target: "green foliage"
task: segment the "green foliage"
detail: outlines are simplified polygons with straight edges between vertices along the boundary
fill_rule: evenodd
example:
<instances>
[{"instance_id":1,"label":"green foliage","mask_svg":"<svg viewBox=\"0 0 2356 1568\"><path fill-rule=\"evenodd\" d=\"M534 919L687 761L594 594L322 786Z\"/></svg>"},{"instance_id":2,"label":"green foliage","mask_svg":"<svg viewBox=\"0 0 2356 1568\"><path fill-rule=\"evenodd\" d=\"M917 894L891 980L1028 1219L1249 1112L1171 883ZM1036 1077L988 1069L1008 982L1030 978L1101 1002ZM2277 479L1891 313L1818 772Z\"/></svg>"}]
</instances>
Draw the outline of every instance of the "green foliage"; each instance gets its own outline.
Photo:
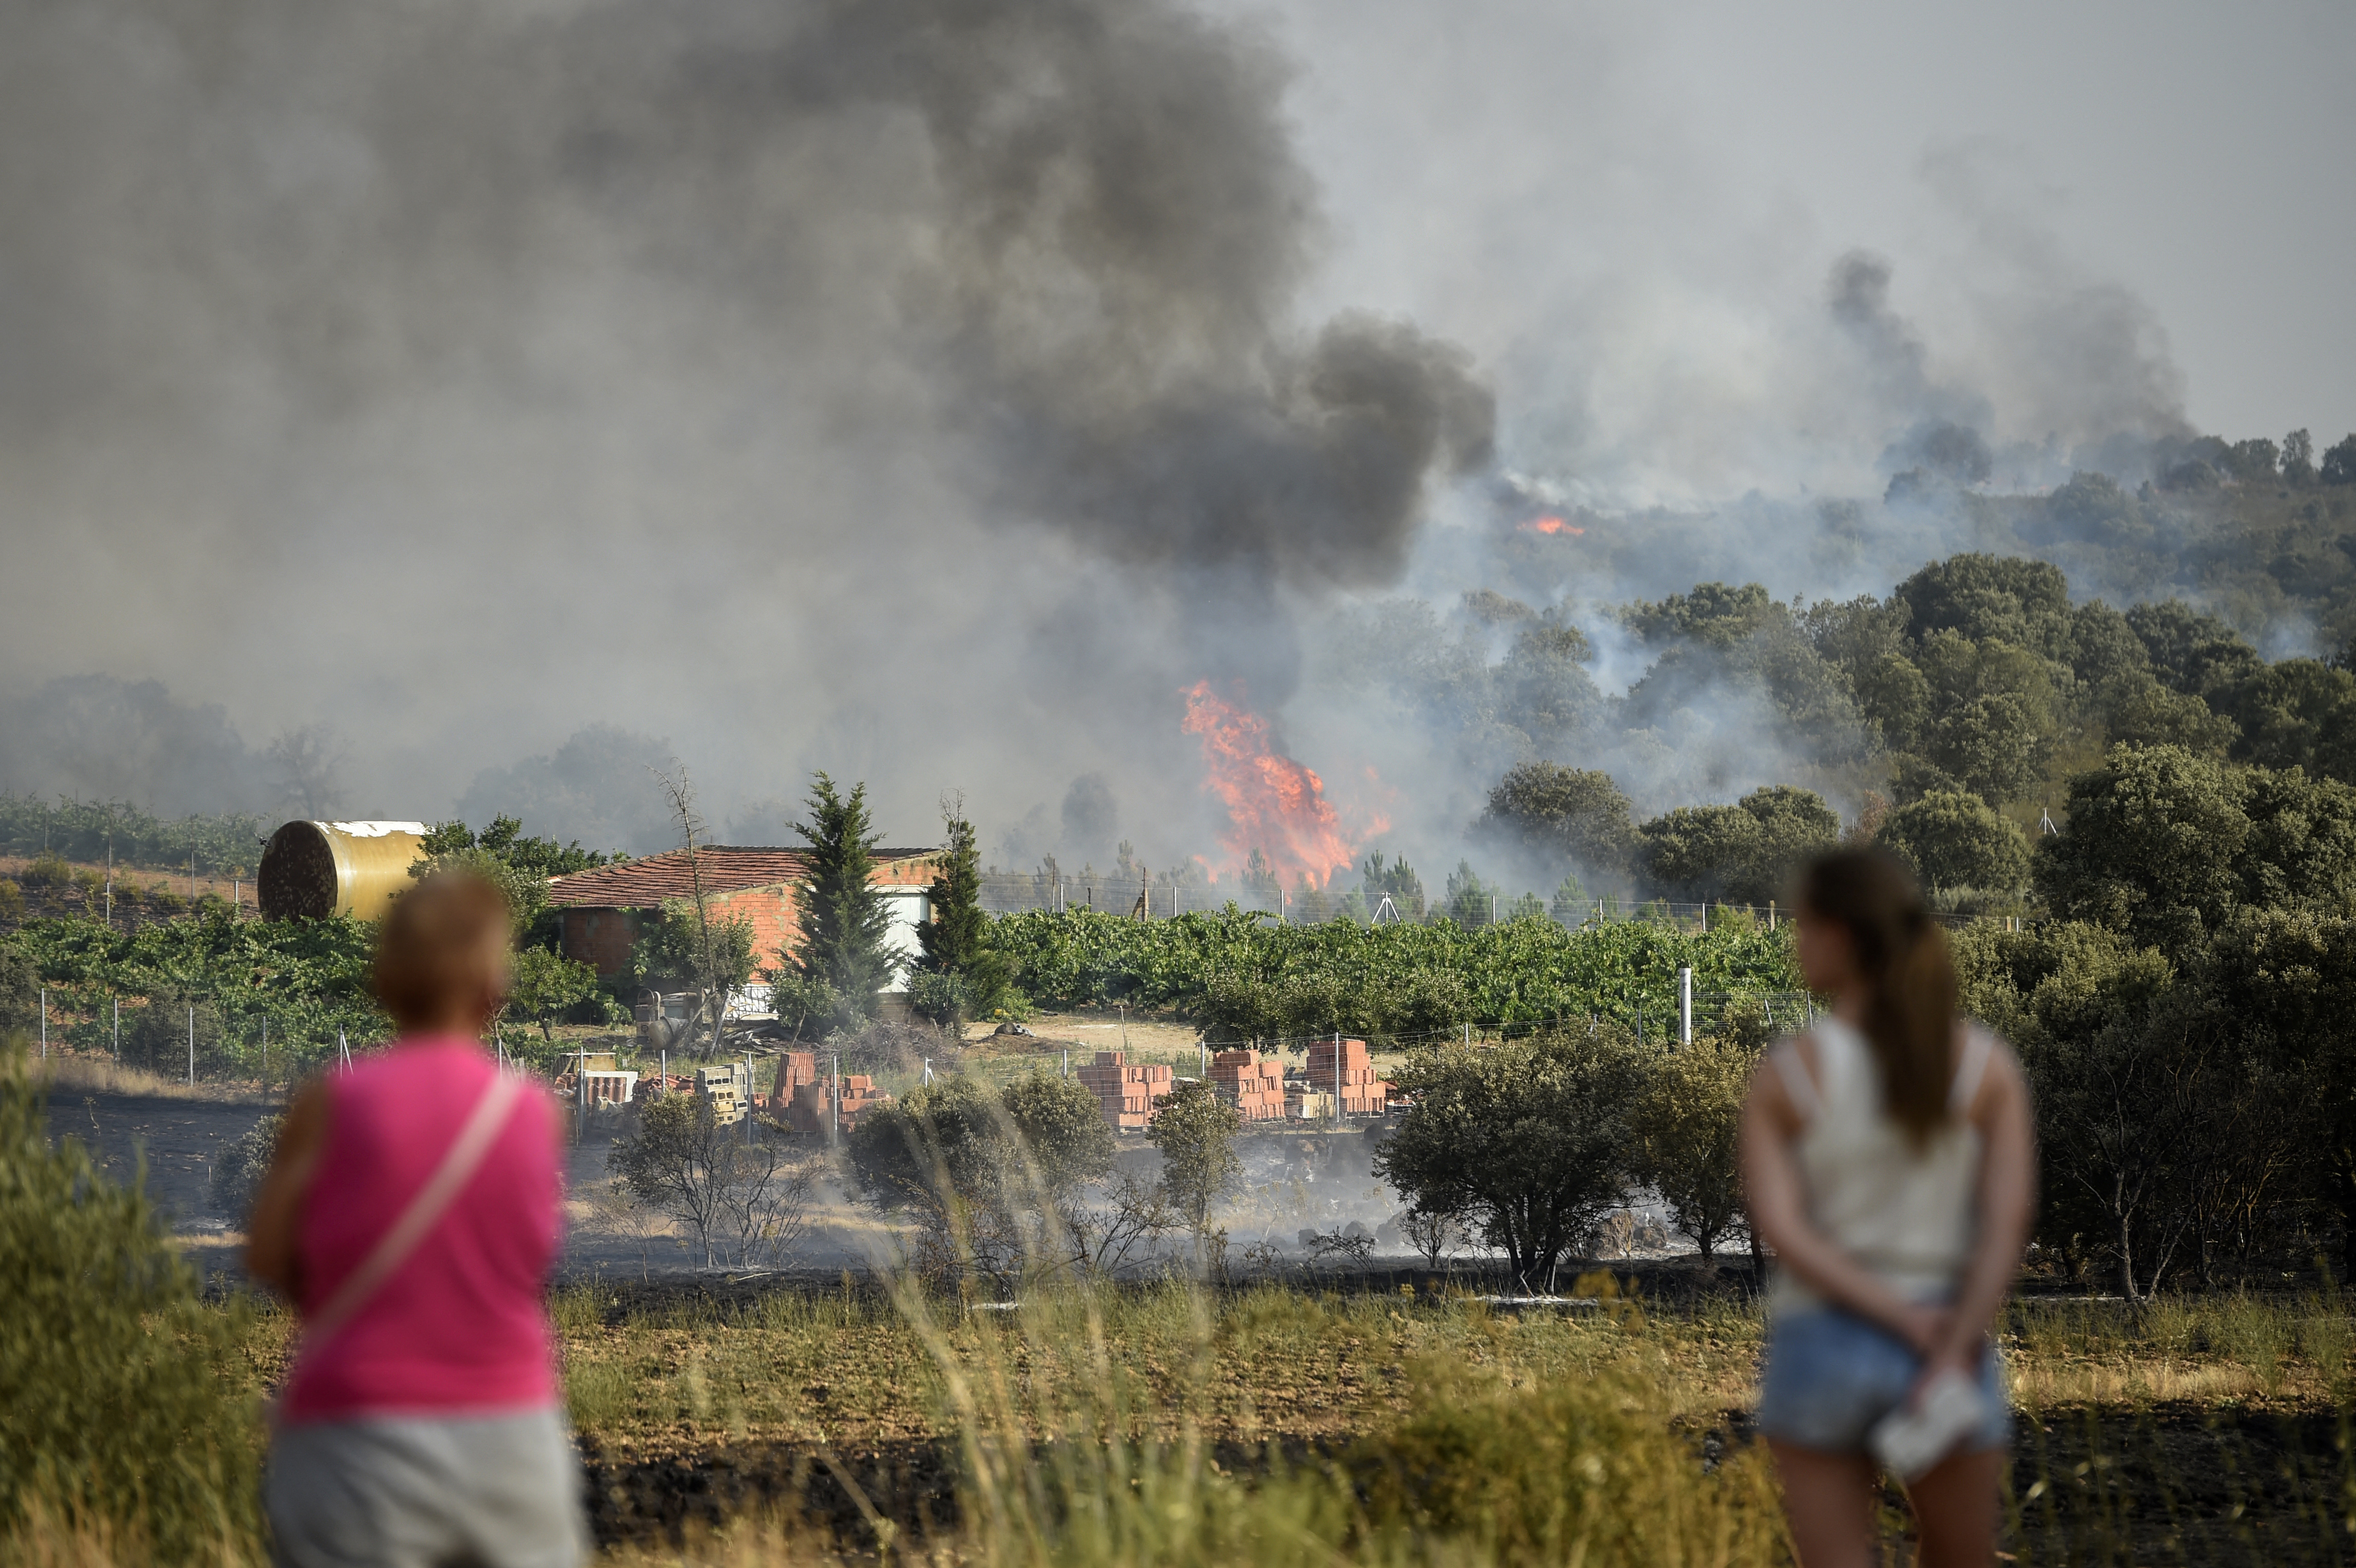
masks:
<instances>
[{"instance_id":1,"label":"green foliage","mask_svg":"<svg viewBox=\"0 0 2356 1568\"><path fill-rule=\"evenodd\" d=\"M40 976L31 957L16 944L0 938L0 1040L18 1031L37 1029L39 1016Z\"/></svg>"},{"instance_id":2,"label":"green foliage","mask_svg":"<svg viewBox=\"0 0 2356 1568\"><path fill-rule=\"evenodd\" d=\"M688 1229L699 1245L705 1268L777 1262L801 1231L815 1173L774 1125L755 1118L731 1125L719 1124L703 1097L690 1093L656 1094L641 1105L637 1133L613 1141L606 1165L635 1200L675 1219Z\"/></svg>"},{"instance_id":3,"label":"green foliage","mask_svg":"<svg viewBox=\"0 0 2356 1568\"><path fill-rule=\"evenodd\" d=\"M1236 1145L1242 1125L1236 1110L1220 1100L1209 1083L1199 1080L1182 1082L1157 1106L1146 1134L1162 1154L1162 1186L1173 1206L1184 1217L1199 1239L1210 1234L1210 1209L1241 1179L1242 1167Z\"/></svg>"},{"instance_id":4,"label":"green foliage","mask_svg":"<svg viewBox=\"0 0 2356 1568\"><path fill-rule=\"evenodd\" d=\"M2071 780L2067 826L2037 856L2036 885L2058 917L2096 922L2176 956L2193 952L2234 907L2320 903L2342 906L2356 891L2356 788L2299 773L2233 766L2170 747L2114 747L2102 767Z\"/></svg>"},{"instance_id":5,"label":"green foliage","mask_svg":"<svg viewBox=\"0 0 2356 1568\"><path fill-rule=\"evenodd\" d=\"M1551 867L1565 869L1575 867L1609 880L1625 874L1636 845L1629 801L1607 773L1537 761L1511 769L1491 792L1478 830L1496 840L1537 856Z\"/></svg>"},{"instance_id":6,"label":"green foliage","mask_svg":"<svg viewBox=\"0 0 2356 1568\"><path fill-rule=\"evenodd\" d=\"M273 1161L284 1115L274 1113L266 1115L213 1159L209 1185L209 1197L215 1211L240 1227L245 1223L261 1183Z\"/></svg>"},{"instance_id":7,"label":"green foliage","mask_svg":"<svg viewBox=\"0 0 2356 1568\"><path fill-rule=\"evenodd\" d=\"M553 838L523 835L520 819L502 814L477 834L460 820L435 825L422 844L425 855L434 856L464 849L479 849L518 870L545 880L611 863L625 857L584 849L577 841L560 846Z\"/></svg>"},{"instance_id":8,"label":"green foliage","mask_svg":"<svg viewBox=\"0 0 2356 1568\"><path fill-rule=\"evenodd\" d=\"M1605 1211L1624 1200L1632 1176L1633 1117L1645 1083L1644 1065L1632 1041L1618 1029L1584 1032L1573 1029L1479 1051L1438 1049L1419 1053L1393 1080L1413 1102L1375 1158L1375 1173L1423 1213L1468 1215L1478 1223L1488 1244L1505 1253L1516 1275L1534 1288L1544 1285L1556 1262Z\"/></svg>"},{"instance_id":9,"label":"green foliage","mask_svg":"<svg viewBox=\"0 0 2356 1568\"><path fill-rule=\"evenodd\" d=\"M630 973L638 987L660 989L712 989L719 992L745 984L756 970L752 923L735 918L700 918L692 900L672 899L664 901L657 919L644 926L631 952Z\"/></svg>"},{"instance_id":10,"label":"green foliage","mask_svg":"<svg viewBox=\"0 0 2356 1568\"><path fill-rule=\"evenodd\" d=\"M1601 1014L1632 1025L1639 1007L1657 1019L1674 1006L1677 967L1690 965L1705 992L1789 991L1799 987L1785 933L1733 928L1697 933L1661 923L1618 922L1569 930L1547 923L1515 922L1469 932L1451 923L1278 925L1232 910L1143 922L1081 912L1018 913L996 921L993 940L1016 962L1022 985L1044 1006L1073 1008L1120 1000L1237 1023L1237 1038L1345 1032L1393 1037L1453 1029L1466 1021L1486 1028Z\"/></svg>"},{"instance_id":11,"label":"green foliage","mask_svg":"<svg viewBox=\"0 0 2356 1568\"><path fill-rule=\"evenodd\" d=\"M134 1046L134 1009L152 1008L158 1070L170 1077L185 1071L185 998L195 998L219 1027L217 1054L209 1055L200 1033L200 1075L259 1076L262 1022L267 1019L273 1080L334 1056L338 1029L356 1049L386 1038L391 1029L369 992L374 928L350 920L268 922L235 920L223 910L192 919L143 923L134 933L82 918L27 921L10 939L51 989L52 1013L80 1012L71 1040L78 1049L102 1052L111 1046L109 1000L121 997L126 1061L144 1065Z\"/></svg>"},{"instance_id":12,"label":"green foliage","mask_svg":"<svg viewBox=\"0 0 2356 1568\"><path fill-rule=\"evenodd\" d=\"M921 953L910 979L911 1003L921 1015L943 1026L992 1014L1002 1006L1013 966L991 944L990 920L980 905L980 865L973 824L956 812L945 813L945 848L930 895L930 919L918 931Z\"/></svg>"},{"instance_id":13,"label":"green foliage","mask_svg":"<svg viewBox=\"0 0 2356 1568\"><path fill-rule=\"evenodd\" d=\"M1890 812L1878 833L1879 842L1908 861L1928 889L2018 890L2026 886L2030 871L2029 847L2021 831L1976 795L1958 791L1933 791Z\"/></svg>"},{"instance_id":14,"label":"green foliage","mask_svg":"<svg viewBox=\"0 0 2356 1568\"><path fill-rule=\"evenodd\" d=\"M95 1168L77 1139L48 1141L39 1093L18 1051L0 1065L0 1270L8 1281L8 1307L0 1323L0 1541L24 1528L29 1509L44 1509L49 1527L112 1534L127 1561L188 1562L244 1555L257 1551L260 1437L253 1373L244 1352L250 1316L241 1307L209 1307L160 1216L135 1188L118 1188Z\"/></svg>"},{"instance_id":15,"label":"green foliage","mask_svg":"<svg viewBox=\"0 0 2356 1568\"><path fill-rule=\"evenodd\" d=\"M54 805L33 796L0 793L0 854L29 858L46 853L82 863L105 863L111 846L115 864L120 868L185 873L193 854L200 871L251 875L259 859L260 845L275 825L267 819L240 813L163 820L126 803L86 802L61 797Z\"/></svg>"},{"instance_id":16,"label":"green foliage","mask_svg":"<svg viewBox=\"0 0 2356 1568\"><path fill-rule=\"evenodd\" d=\"M199 1001L182 993L149 997L145 1005L124 1016L122 1045L124 1062L169 1078L179 1079L193 1070L209 1080L221 1075L225 1033L220 1010L208 1001Z\"/></svg>"},{"instance_id":17,"label":"green foliage","mask_svg":"<svg viewBox=\"0 0 2356 1568\"><path fill-rule=\"evenodd\" d=\"M1740 1118L1751 1078L1760 1058L1758 1047L1726 1033L1698 1033L1692 1044L1653 1055L1630 1115L1636 1178L1661 1195L1679 1230L1695 1241L1707 1264L1728 1237L1747 1226L1737 1147Z\"/></svg>"},{"instance_id":18,"label":"green foliage","mask_svg":"<svg viewBox=\"0 0 2356 1568\"><path fill-rule=\"evenodd\" d=\"M1645 882L1674 900L1691 901L1712 900L1762 904L1783 897L1801 860L1837 840L1840 820L1820 796L1809 791L1778 785L1756 790L1733 805L1683 807L1648 822L1639 828L1639 869Z\"/></svg>"},{"instance_id":19,"label":"green foliage","mask_svg":"<svg viewBox=\"0 0 2356 1568\"><path fill-rule=\"evenodd\" d=\"M1412 920L1420 917L1426 894L1419 875L1402 856L1394 857L1387 864L1379 854L1370 857L1362 869L1362 894L1370 920L1385 896L1391 900L1395 910L1403 919Z\"/></svg>"},{"instance_id":20,"label":"green foliage","mask_svg":"<svg viewBox=\"0 0 2356 1568\"><path fill-rule=\"evenodd\" d=\"M549 948L533 947L521 950L514 957L507 1017L517 1021L539 1023L545 1040L552 1040L552 1025L560 1015L590 1003L603 995L598 977L592 965L566 959ZM749 931L744 944L749 955Z\"/></svg>"},{"instance_id":21,"label":"green foliage","mask_svg":"<svg viewBox=\"0 0 2356 1568\"><path fill-rule=\"evenodd\" d=\"M1500 890L1483 881L1465 860L1460 859L1459 866L1447 879L1443 911L1447 917L1466 927L1475 927L1492 923L1493 903Z\"/></svg>"},{"instance_id":22,"label":"green foliage","mask_svg":"<svg viewBox=\"0 0 2356 1568\"><path fill-rule=\"evenodd\" d=\"M795 827L809 847L809 876L799 886L799 931L797 944L786 957L787 970L804 982L804 1003L830 992L835 1004L830 1022L836 1028L850 1028L876 1014L878 994L890 978L894 961L885 944L890 915L884 897L871 883L877 837L870 821L862 782L844 796L826 773L814 774L809 821Z\"/></svg>"}]
</instances>

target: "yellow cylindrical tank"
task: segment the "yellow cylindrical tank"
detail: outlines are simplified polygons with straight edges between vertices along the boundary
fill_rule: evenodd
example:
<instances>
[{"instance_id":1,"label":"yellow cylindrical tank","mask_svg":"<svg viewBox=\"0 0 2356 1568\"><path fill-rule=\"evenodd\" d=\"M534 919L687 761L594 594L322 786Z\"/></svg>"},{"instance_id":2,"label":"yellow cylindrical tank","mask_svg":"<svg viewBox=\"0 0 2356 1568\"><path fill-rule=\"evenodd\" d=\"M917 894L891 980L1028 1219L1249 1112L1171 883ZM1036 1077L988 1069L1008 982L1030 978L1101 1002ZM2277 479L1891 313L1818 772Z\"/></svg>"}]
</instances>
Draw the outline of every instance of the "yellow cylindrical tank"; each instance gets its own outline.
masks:
<instances>
[{"instance_id":1,"label":"yellow cylindrical tank","mask_svg":"<svg viewBox=\"0 0 2356 1568\"><path fill-rule=\"evenodd\" d=\"M291 821L277 829L265 848L259 869L258 897L265 919L348 917L371 922L380 918L400 892L410 885L410 868L422 858L425 824L413 821Z\"/></svg>"}]
</instances>

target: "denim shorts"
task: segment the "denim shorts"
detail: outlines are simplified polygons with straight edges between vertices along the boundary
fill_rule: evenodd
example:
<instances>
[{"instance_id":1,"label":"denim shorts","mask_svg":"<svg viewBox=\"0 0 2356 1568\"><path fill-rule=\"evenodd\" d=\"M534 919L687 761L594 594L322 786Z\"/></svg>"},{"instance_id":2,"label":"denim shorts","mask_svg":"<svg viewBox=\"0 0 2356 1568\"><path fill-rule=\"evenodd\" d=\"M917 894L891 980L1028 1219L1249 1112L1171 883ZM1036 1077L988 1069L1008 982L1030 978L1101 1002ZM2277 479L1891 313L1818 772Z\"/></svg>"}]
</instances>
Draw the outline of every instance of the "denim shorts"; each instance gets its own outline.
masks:
<instances>
[{"instance_id":1,"label":"denim shorts","mask_svg":"<svg viewBox=\"0 0 2356 1568\"><path fill-rule=\"evenodd\" d=\"M1777 1316L1769 1335L1756 1421L1763 1435L1804 1447L1837 1452L1863 1451L1869 1428L1903 1401L1920 1372L1922 1360L1905 1342L1867 1319L1835 1307L1815 1307ZM1979 1427L1960 1445L1962 1452L1977 1452L2005 1447L2010 1438L2010 1422L1995 1347L1984 1349L1977 1381L1988 1413Z\"/></svg>"}]
</instances>

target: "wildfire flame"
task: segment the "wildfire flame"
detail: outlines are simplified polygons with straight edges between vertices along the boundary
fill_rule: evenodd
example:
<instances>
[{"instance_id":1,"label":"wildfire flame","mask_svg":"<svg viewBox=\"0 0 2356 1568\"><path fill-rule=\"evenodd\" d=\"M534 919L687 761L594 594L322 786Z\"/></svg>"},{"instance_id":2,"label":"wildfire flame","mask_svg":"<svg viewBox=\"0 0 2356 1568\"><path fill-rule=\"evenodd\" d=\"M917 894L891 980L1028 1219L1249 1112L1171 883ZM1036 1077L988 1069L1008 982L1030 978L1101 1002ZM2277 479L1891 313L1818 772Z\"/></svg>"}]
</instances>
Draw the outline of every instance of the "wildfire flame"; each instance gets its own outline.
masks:
<instances>
[{"instance_id":1,"label":"wildfire flame","mask_svg":"<svg viewBox=\"0 0 2356 1568\"><path fill-rule=\"evenodd\" d=\"M1581 526L1569 524L1561 517L1549 515L1532 519L1520 525L1521 531L1547 535L1584 536L1585 528Z\"/></svg>"},{"instance_id":2,"label":"wildfire flame","mask_svg":"<svg viewBox=\"0 0 2356 1568\"><path fill-rule=\"evenodd\" d=\"M1238 703L1221 699L1206 679L1187 689L1184 731L1200 738L1205 771L1205 790L1217 796L1227 809L1228 826L1219 842L1238 865L1258 849L1289 887L1305 875L1314 885L1323 886L1334 871L1355 865L1358 844L1389 827L1380 816L1372 816L1360 830L1351 831L1324 795L1323 782L1315 771L1271 748L1267 720Z\"/></svg>"}]
</instances>

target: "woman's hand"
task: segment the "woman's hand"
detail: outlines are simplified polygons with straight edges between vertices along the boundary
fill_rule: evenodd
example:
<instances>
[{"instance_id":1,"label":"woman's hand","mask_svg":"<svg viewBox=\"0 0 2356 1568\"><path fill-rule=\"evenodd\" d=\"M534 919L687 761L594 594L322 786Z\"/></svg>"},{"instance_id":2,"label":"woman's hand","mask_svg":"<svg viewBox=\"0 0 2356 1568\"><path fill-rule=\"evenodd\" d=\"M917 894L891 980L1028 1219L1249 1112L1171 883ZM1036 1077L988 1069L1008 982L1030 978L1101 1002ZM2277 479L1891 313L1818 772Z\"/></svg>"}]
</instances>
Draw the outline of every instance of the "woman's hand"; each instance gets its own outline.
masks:
<instances>
[{"instance_id":1,"label":"woman's hand","mask_svg":"<svg viewBox=\"0 0 2356 1568\"><path fill-rule=\"evenodd\" d=\"M1913 1350L1927 1362L1941 1354L1944 1341L1953 1326L1954 1313L1950 1307L1933 1304L1910 1304L1903 1308L1897 1323L1892 1326Z\"/></svg>"}]
</instances>

